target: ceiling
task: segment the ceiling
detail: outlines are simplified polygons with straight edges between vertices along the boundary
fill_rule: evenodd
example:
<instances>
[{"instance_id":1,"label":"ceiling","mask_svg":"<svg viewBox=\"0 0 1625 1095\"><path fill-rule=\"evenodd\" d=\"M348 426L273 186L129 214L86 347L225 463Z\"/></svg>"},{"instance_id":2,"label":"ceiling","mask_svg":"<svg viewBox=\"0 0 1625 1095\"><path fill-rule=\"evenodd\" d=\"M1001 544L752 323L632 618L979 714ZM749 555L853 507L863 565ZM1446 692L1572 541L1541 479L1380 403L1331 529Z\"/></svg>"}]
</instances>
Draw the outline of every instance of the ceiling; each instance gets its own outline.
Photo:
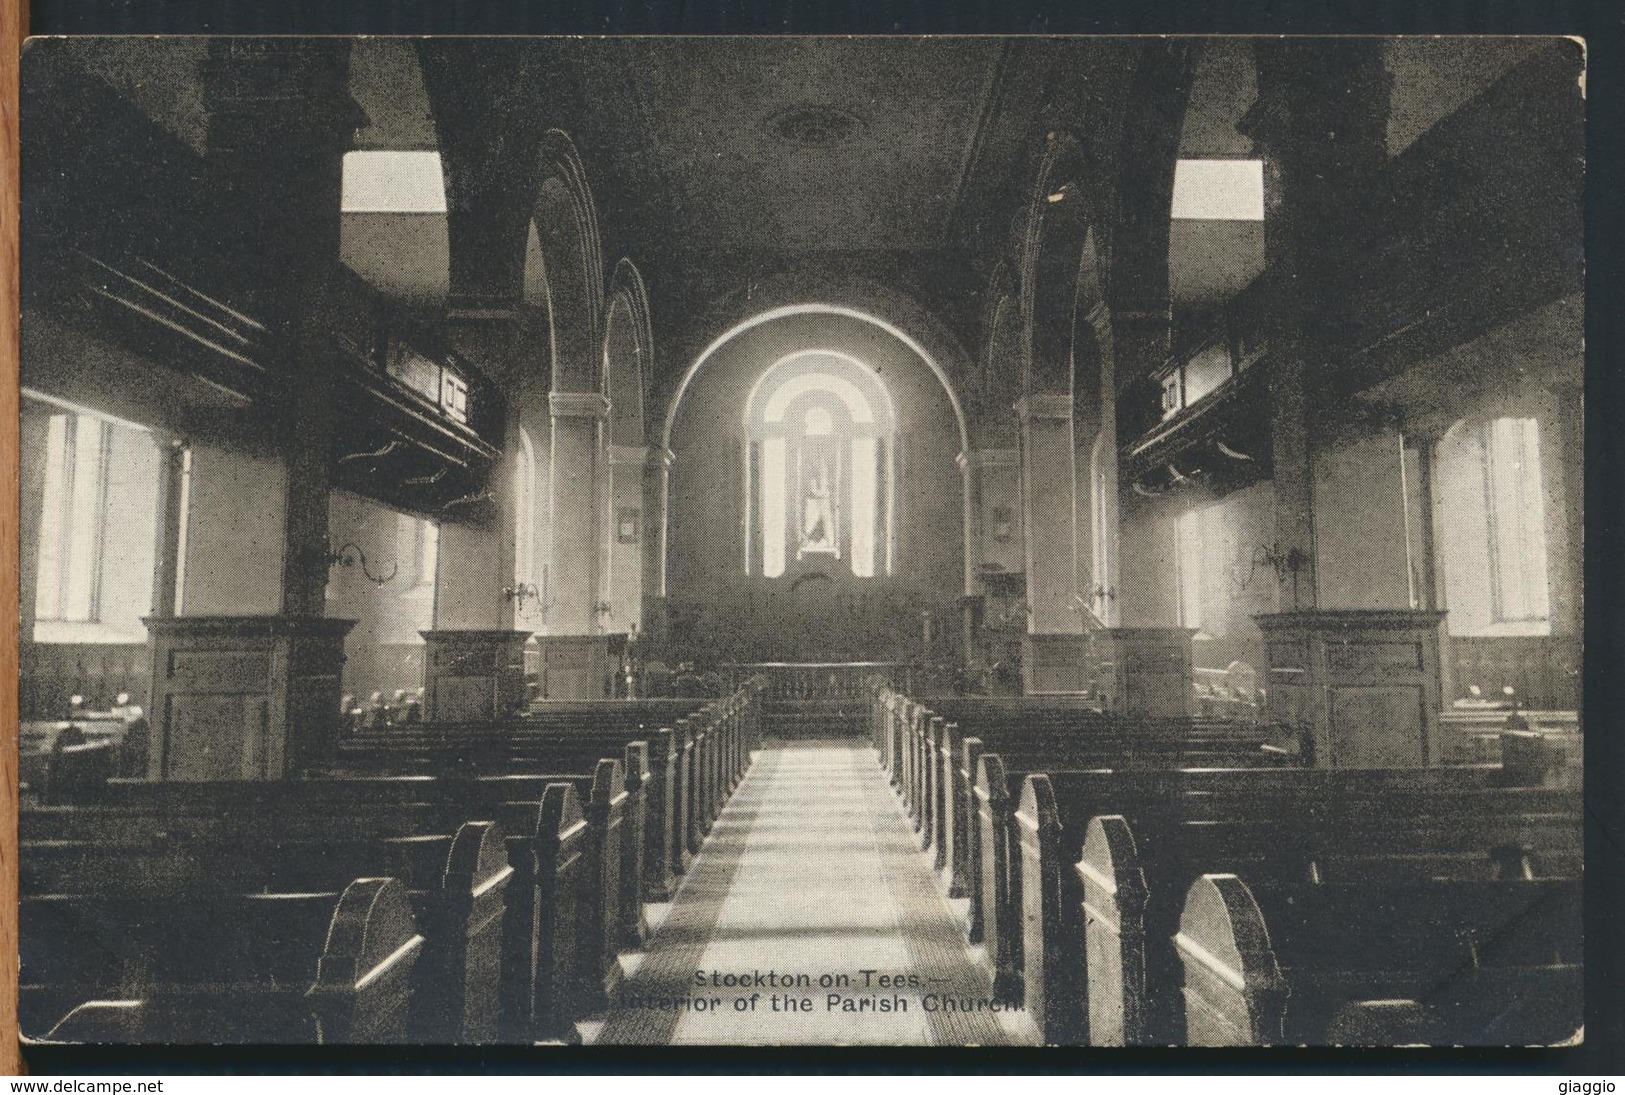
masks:
<instances>
[{"instance_id":1,"label":"ceiling","mask_svg":"<svg viewBox=\"0 0 1625 1095\"><path fill-rule=\"evenodd\" d=\"M583 153L601 202L646 238L690 249L758 249L796 251L930 249L948 242L966 193L968 174L996 105L1007 44L996 38L555 39L538 42L538 101L550 124L569 130ZM353 49L351 91L372 122L356 135L360 148L433 148L435 132L413 46L407 40L360 40Z\"/></svg>"},{"instance_id":2,"label":"ceiling","mask_svg":"<svg viewBox=\"0 0 1625 1095\"><path fill-rule=\"evenodd\" d=\"M583 101L595 105L579 124L581 143L645 216L656 215L678 243L691 248L760 248L790 250L926 249L948 242L973 156L997 87L1005 47L997 39L641 39L600 44L581 59Z\"/></svg>"}]
</instances>

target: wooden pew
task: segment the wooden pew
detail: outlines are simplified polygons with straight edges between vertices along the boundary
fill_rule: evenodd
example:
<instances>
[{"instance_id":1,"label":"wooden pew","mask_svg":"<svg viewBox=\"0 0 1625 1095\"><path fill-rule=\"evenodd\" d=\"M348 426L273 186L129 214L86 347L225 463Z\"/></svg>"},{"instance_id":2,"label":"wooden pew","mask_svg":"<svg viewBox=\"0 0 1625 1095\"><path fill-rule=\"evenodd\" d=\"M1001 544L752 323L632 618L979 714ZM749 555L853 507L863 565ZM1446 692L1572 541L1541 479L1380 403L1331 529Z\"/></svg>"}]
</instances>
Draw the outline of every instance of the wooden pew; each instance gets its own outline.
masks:
<instances>
[{"instance_id":1,"label":"wooden pew","mask_svg":"<svg viewBox=\"0 0 1625 1095\"><path fill-rule=\"evenodd\" d=\"M1272 880L1310 878L1352 886L1393 877L1476 877L1564 875L1577 869L1580 850L1580 803L1573 793L1540 789L1429 786L1426 777L1437 770L1405 770L1383 788L1377 773L1349 773L1341 788L1335 778L1346 770L1312 770L1297 788L1237 782L1228 793L1216 789L1123 795L1114 802L1127 812L1091 817L1076 872L1081 883L1088 1028L1091 1044L1167 1044L1183 1039L1177 1005L1178 960L1170 944L1186 889L1203 873L1235 872ZM1052 951L1044 975L1051 984L1079 983L1076 947ZM1063 937L1073 930L1063 905L1058 929Z\"/></svg>"},{"instance_id":2,"label":"wooden pew","mask_svg":"<svg viewBox=\"0 0 1625 1095\"><path fill-rule=\"evenodd\" d=\"M62 807L25 811L21 820L24 839L94 841L121 827L133 834L183 833L189 839L222 842L251 839L272 824L285 839L327 836L338 818L349 831L371 837L410 836L458 826L471 817L495 821L506 833L508 861L515 871L507 890L501 981L501 1041L525 1043L571 1038L574 1022L597 1004L605 971L592 933L601 881L596 875L590 826L574 783L531 777L502 777L468 780L405 777L238 783L114 783L110 789L123 794L126 805Z\"/></svg>"},{"instance_id":3,"label":"wooden pew","mask_svg":"<svg viewBox=\"0 0 1625 1095\"><path fill-rule=\"evenodd\" d=\"M525 759L559 745L596 737L607 740L635 734L649 740L650 763L660 795L647 794L647 853L642 857L651 897L666 898L674 891L676 874L682 873L747 766L757 724L760 686L753 681L726 698L701 704L690 701L593 701L543 705L514 720L458 726L425 723L409 727L391 727L339 746L330 768L377 771L401 769L435 774L447 770L504 771L522 767ZM677 723L688 728L686 739L664 727L649 731L648 719L687 710Z\"/></svg>"},{"instance_id":4,"label":"wooden pew","mask_svg":"<svg viewBox=\"0 0 1625 1095\"><path fill-rule=\"evenodd\" d=\"M126 704L108 711L90 711L76 705L68 720L29 720L19 725L19 788L26 795L49 797L53 771L64 747L88 743L111 744L114 752L110 757L99 749L84 754L99 768L111 767L110 776L145 774L150 728L140 709ZM55 778L73 778L80 773L71 771Z\"/></svg>"},{"instance_id":5,"label":"wooden pew","mask_svg":"<svg viewBox=\"0 0 1625 1095\"><path fill-rule=\"evenodd\" d=\"M512 775L523 776L538 770L596 771L602 759L621 758L626 800L622 810L608 809L602 822L621 834L617 858L620 882L614 905L619 912L618 926L609 937L618 946L638 948L646 941L648 928L644 910L653 874L658 892L667 892L670 866L662 839L672 787L668 730L655 738L665 746L667 770L660 779L650 770L650 741L625 741L626 730L573 734L528 734L509 754L499 758L487 754L475 761L455 744L426 753L409 746L369 746L363 751L342 752L321 769L320 777L400 775L445 775L452 778ZM592 786L577 779L590 813L597 802L614 798L594 797ZM456 738L455 730L441 724L435 731Z\"/></svg>"},{"instance_id":6,"label":"wooden pew","mask_svg":"<svg viewBox=\"0 0 1625 1095\"><path fill-rule=\"evenodd\" d=\"M1370 1044L1549 1045L1571 1036L1582 1024L1581 887L1578 880L1398 880L1360 885L1279 881L1248 883L1232 874L1207 874L1195 880L1186 894L1175 941L1183 965L1183 1001L1188 1045ZM1371 1001L1411 1001L1394 1023L1394 1009L1372 1009ZM1387 1023L1371 1024L1373 1010L1387 1010Z\"/></svg>"},{"instance_id":7,"label":"wooden pew","mask_svg":"<svg viewBox=\"0 0 1625 1095\"><path fill-rule=\"evenodd\" d=\"M1027 698L952 698L940 701L941 711L899 696L890 706L902 797L926 848L932 850L938 867L949 872L954 895L963 896L966 888L951 878L975 868L955 848L969 845L970 836L960 825L965 813L951 802L955 793L969 798L973 775L961 768L961 742L966 736L980 739L985 747L1009 754L1019 751L1041 753L1052 741L1057 748L1069 748L1079 739L1095 740L1100 754L1132 758L1139 753L1156 755L1155 764L1169 764L1168 753L1183 752L1182 766L1225 763L1234 753L1262 751L1268 730L1226 719L1133 717L1105 714L1081 699ZM1296 758L1276 752L1274 763L1293 764Z\"/></svg>"},{"instance_id":8,"label":"wooden pew","mask_svg":"<svg viewBox=\"0 0 1625 1095\"><path fill-rule=\"evenodd\" d=\"M194 893L146 900L127 894L43 894L23 896L19 909L21 964L20 1020L23 1031L58 1041L289 1043L400 1043L407 1040L411 985L423 946L404 887L392 878L356 879L337 893Z\"/></svg>"},{"instance_id":9,"label":"wooden pew","mask_svg":"<svg viewBox=\"0 0 1625 1095\"><path fill-rule=\"evenodd\" d=\"M1121 751L1116 733L1098 738L1016 740L1008 737L997 754L985 743L979 743L980 757L973 782L965 773L971 789L963 814L977 858L969 862L966 888L972 904L981 906L976 922L994 970L996 988L1013 999L1019 997L1023 969L1021 847L1015 818L1027 776L1052 768L1170 771L1209 768L1283 768L1288 758L1243 746L1233 751L1215 750L1191 752L1174 743L1166 753L1142 747Z\"/></svg>"},{"instance_id":10,"label":"wooden pew","mask_svg":"<svg viewBox=\"0 0 1625 1095\"><path fill-rule=\"evenodd\" d=\"M507 886L513 874L500 827L491 822L470 822L451 833L369 839L346 834L337 823L327 837L293 839L264 832L225 842L187 839L186 833L157 833L121 826L96 840L24 841L20 848L20 891L25 894L96 893L137 897L143 900L248 892L325 893L357 877L392 876L405 884L425 942L414 972L406 1038L429 1044L477 1044L498 1041L498 992Z\"/></svg>"},{"instance_id":11,"label":"wooden pew","mask_svg":"<svg viewBox=\"0 0 1625 1095\"><path fill-rule=\"evenodd\" d=\"M1488 767L1407 770L1314 770L1292 769L1181 771L1060 771L1030 776L1024 785L1017 820L1022 926L1023 987L1027 1008L1052 1041L1067 1042L1081 1038L1085 934L1080 918L1087 912L1091 931L1114 939L1120 923L1137 922L1135 915L1117 913L1117 903L1132 904L1144 883L1132 870L1105 874L1082 850L1091 817L1121 812L1137 818L1172 813L1190 820L1222 821L1261 811L1265 798L1291 795L1290 801L1270 808L1272 814L1300 808L1305 825L1315 824L1332 802L1382 804L1384 797L1403 793L1449 800L1449 809L1481 811L1485 807L1534 811L1518 817L1520 850L1560 874L1574 867L1577 835L1563 798L1544 794L1517 804L1494 793L1500 770ZM1419 848L1411 868L1417 871L1460 871L1465 860L1484 864L1487 852L1475 841L1465 849ZM1318 857L1322 873L1350 879L1367 869L1357 849L1333 859L1325 848ZM1115 950L1130 944L1089 939L1091 977L1121 966ZM1102 1004L1093 1036L1114 1045L1122 1025L1121 1006ZM1047 989L1057 984L1066 989L1056 1000ZM1384 870L1392 867L1392 852L1384 853Z\"/></svg>"}]
</instances>

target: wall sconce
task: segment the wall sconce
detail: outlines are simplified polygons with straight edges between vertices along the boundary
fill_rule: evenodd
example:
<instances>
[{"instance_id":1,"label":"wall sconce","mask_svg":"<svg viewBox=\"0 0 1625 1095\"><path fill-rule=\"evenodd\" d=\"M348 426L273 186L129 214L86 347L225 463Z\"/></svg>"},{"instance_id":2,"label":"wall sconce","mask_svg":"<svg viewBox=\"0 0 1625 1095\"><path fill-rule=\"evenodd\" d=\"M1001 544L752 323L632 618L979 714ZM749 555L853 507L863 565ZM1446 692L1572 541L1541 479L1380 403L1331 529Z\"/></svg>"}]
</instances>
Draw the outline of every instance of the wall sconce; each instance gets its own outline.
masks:
<instances>
[{"instance_id":1,"label":"wall sconce","mask_svg":"<svg viewBox=\"0 0 1625 1095\"><path fill-rule=\"evenodd\" d=\"M527 599L534 599L540 608L542 600L542 595L535 583L521 583L516 585L505 587L502 592L505 599L515 602L517 613L522 615L524 611L524 604Z\"/></svg>"},{"instance_id":2,"label":"wall sconce","mask_svg":"<svg viewBox=\"0 0 1625 1095\"><path fill-rule=\"evenodd\" d=\"M1272 567L1275 572L1278 582L1284 582L1289 574L1294 577L1309 564L1310 558L1308 554L1295 546L1284 552L1275 544L1259 549L1258 560Z\"/></svg>"},{"instance_id":3,"label":"wall sconce","mask_svg":"<svg viewBox=\"0 0 1625 1095\"><path fill-rule=\"evenodd\" d=\"M347 568L356 567L374 585L381 586L393 580L398 570L398 563L392 561L388 575L379 576L372 573L364 550L353 542L348 542L337 549L322 553L313 553L310 570L329 570L336 565Z\"/></svg>"},{"instance_id":4,"label":"wall sconce","mask_svg":"<svg viewBox=\"0 0 1625 1095\"><path fill-rule=\"evenodd\" d=\"M613 609L611 603L607 601L598 601L591 607L595 618L600 627L606 627L613 618Z\"/></svg>"}]
</instances>

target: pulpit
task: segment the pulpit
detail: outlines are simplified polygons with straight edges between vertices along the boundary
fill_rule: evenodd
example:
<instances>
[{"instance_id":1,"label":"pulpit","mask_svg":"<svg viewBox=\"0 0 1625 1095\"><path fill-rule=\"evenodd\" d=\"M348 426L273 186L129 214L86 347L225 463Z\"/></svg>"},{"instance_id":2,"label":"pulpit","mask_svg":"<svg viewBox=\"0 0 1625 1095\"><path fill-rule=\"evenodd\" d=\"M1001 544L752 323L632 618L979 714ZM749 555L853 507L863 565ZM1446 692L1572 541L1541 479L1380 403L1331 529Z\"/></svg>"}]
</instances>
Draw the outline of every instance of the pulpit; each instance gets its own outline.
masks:
<instances>
[{"instance_id":1,"label":"pulpit","mask_svg":"<svg viewBox=\"0 0 1625 1095\"><path fill-rule=\"evenodd\" d=\"M502 718L522 708L526 701L524 674L524 648L530 632L510 630L458 630L420 631L425 641L425 717L431 721L470 721Z\"/></svg>"},{"instance_id":2,"label":"pulpit","mask_svg":"<svg viewBox=\"0 0 1625 1095\"><path fill-rule=\"evenodd\" d=\"M622 632L588 635L558 635L538 636L536 641L541 657L541 690L544 699L599 699L613 697L615 677L621 667L628 636Z\"/></svg>"},{"instance_id":3,"label":"pulpit","mask_svg":"<svg viewBox=\"0 0 1625 1095\"><path fill-rule=\"evenodd\" d=\"M1423 610L1325 610L1256 616L1265 640L1268 661L1267 706L1269 720L1294 728L1312 753L1315 766L1357 768L1423 767L1440 763L1439 713L1441 708L1440 633L1444 612Z\"/></svg>"},{"instance_id":4,"label":"pulpit","mask_svg":"<svg viewBox=\"0 0 1625 1095\"><path fill-rule=\"evenodd\" d=\"M1192 714L1192 629L1155 627L1122 627L1097 630L1089 634L1090 690L1099 693L1106 711L1132 716L1155 717L1183 717Z\"/></svg>"},{"instance_id":5,"label":"pulpit","mask_svg":"<svg viewBox=\"0 0 1625 1095\"><path fill-rule=\"evenodd\" d=\"M345 660L344 641L355 620L288 616L210 617L147 618L153 653L151 715L154 737L149 753L148 778L170 780L280 779L295 776L336 741L340 731L341 670Z\"/></svg>"}]
</instances>

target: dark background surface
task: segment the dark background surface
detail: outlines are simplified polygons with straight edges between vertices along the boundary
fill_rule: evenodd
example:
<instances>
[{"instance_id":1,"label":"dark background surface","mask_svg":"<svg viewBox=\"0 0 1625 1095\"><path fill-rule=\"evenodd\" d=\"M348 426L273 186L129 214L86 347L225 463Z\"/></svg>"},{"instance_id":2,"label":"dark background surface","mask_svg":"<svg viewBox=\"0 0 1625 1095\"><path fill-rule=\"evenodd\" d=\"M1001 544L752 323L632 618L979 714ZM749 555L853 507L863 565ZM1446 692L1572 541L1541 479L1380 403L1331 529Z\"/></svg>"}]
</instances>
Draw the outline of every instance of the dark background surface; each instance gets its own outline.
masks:
<instances>
[{"instance_id":1,"label":"dark background surface","mask_svg":"<svg viewBox=\"0 0 1625 1095\"><path fill-rule=\"evenodd\" d=\"M387 1072L664 1072L679 1071L978 1073L1030 1072L1173 1073L1531 1073L1576 1080L1625 1071L1625 740L1612 715L1625 700L1620 567L1621 461L1616 423L1625 413L1618 325L1622 302L1620 212L1625 194L1625 83L1625 8L1616 0L1476 0L1340 2L1250 0L1219 5L1177 0L1092 0L1069 4L1028 0L966 0L948 3L888 0L634 3L610 0L539 4L465 0L449 3L320 2L269 3L133 0L44 0L29 6L32 34L917 34L921 33L1064 34L1572 34L1587 39L1587 508L1585 705L1588 787L1588 1022L1586 1045L1568 1050L1149 1051L900 1049L894 1051L810 1049L484 1050L469 1051L183 1047L27 1049L24 1055L33 1073Z\"/></svg>"}]
</instances>

